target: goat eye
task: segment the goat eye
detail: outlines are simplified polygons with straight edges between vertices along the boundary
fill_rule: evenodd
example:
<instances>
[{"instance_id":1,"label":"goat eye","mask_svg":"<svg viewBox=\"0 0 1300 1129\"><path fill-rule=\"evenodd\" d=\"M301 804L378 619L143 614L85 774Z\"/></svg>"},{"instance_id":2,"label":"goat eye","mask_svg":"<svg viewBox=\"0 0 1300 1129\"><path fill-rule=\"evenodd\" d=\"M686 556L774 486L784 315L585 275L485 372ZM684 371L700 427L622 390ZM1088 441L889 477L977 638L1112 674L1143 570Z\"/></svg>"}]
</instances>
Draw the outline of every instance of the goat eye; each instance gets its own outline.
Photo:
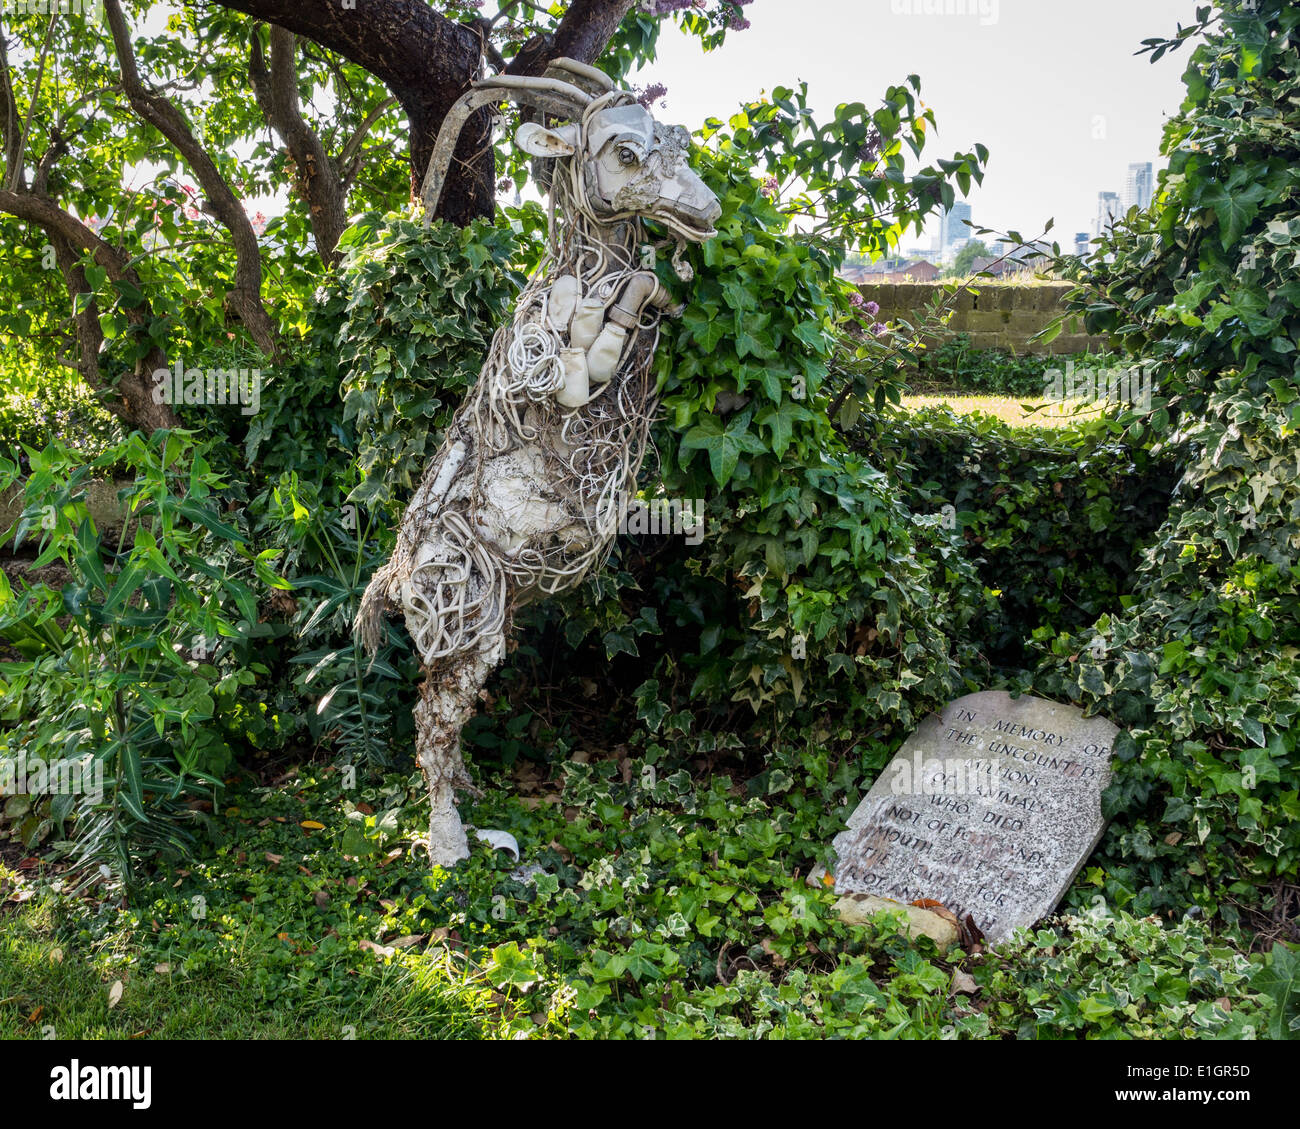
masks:
<instances>
[{"instance_id":1,"label":"goat eye","mask_svg":"<svg viewBox=\"0 0 1300 1129\"><path fill-rule=\"evenodd\" d=\"M617 156L620 164L626 167L638 163L638 156L636 152L629 147L623 146L618 149Z\"/></svg>"}]
</instances>

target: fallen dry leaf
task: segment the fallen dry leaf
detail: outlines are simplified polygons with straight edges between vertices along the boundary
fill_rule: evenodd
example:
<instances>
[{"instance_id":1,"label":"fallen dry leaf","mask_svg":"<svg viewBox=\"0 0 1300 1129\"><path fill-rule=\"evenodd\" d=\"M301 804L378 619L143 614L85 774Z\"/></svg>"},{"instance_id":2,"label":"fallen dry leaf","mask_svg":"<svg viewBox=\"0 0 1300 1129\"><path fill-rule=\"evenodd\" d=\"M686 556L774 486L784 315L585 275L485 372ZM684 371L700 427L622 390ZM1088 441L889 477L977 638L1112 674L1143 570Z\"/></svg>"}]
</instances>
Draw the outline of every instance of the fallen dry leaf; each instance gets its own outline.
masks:
<instances>
[{"instance_id":1,"label":"fallen dry leaf","mask_svg":"<svg viewBox=\"0 0 1300 1129\"><path fill-rule=\"evenodd\" d=\"M916 899L910 904L936 914L956 927L960 931L961 923L954 913L940 902L930 899Z\"/></svg>"},{"instance_id":2,"label":"fallen dry leaf","mask_svg":"<svg viewBox=\"0 0 1300 1129\"><path fill-rule=\"evenodd\" d=\"M61 948L55 947L50 954L50 959L55 963L61 964L64 958L64 954Z\"/></svg>"},{"instance_id":3,"label":"fallen dry leaf","mask_svg":"<svg viewBox=\"0 0 1300 1129\"><path fill-rule=\"evenodd\" d=\"M169 963L159 963L154 966L155 973L162 975L170 975L171 967Z\"/></svg>"},{"instance_id":4,"label":"fallen dry leaf","mask_svg":"<svg viewBox=\"0 0 1300 1129\"><path fill-rule=\"evenodd\" d=\"M300 822L300 826L305 829L312 830L320 830L324 829L324 824L314 820L305 820Z\"/></svg>"},{"instance_id":5,"label":"fallen dry leaf","mask_svg":"<svg viewBox=\"0 0 1300 1129\"><path fill-rule=\"evenodd\" d=\"M415 935L406 935L398 937L389 941L388 944L391 948L402 950L409 948L419 943L425 939L425 934L417 934Z\"/></svg>"},{"instance_id":6,"label":"fallen dry leaf","mask_svg":"<svg viewBox=\"0 0 1300 1129\"><path fill-rule=\"evenodd\" d=\"M953 993L972 995L980 989L971 975L959 969L953 972Z\"/></svg>"},{"instance_id":7,"label":"fallen dry leaf","mask_svg":"<svg viewBox=\"0 0 1300 1129\"><path fill-rule=\"evenodd\" d=\"M108 994L108 1007L110 1010L116 1007L123 995L124 989L123 981L118 980L113 983L110 988Z\"/></svg>"}]
</instances>

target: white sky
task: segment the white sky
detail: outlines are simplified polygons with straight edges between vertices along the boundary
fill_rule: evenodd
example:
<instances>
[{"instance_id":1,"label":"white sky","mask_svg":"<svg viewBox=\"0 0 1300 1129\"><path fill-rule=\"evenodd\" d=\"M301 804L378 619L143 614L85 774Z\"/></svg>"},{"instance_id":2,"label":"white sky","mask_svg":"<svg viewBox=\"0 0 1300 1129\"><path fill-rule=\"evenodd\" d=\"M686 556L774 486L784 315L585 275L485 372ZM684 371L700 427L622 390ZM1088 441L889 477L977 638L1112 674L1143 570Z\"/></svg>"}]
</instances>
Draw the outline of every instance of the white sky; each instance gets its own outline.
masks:
<instances>
[{"instance_id":1,"label":"white sky","mask_svg":"<svg viewBox=\"0 0 1300 1129\"><path fill-rule=\"evenodd\" d=\"M1077 230L1091 233L1099 190L1121 191L1128 163L1151 160L1160 169L1159 149L1163 120L1179 108L1183 93L1181 78L1191 47L1187 45L1152 66L1148 56L1134 56L1143 39L1174 34L1178 23L1192 23L1197 0L949 0L959 14L924 14L923 8L944 10L944 0L755 0L744 9L753 27L730 35L723 48L708 54L666 20L655 62L633 78L642 85L658 80L669 88L665 101L656 105L656 115L696 128L710 115L727 118L740 103L774 86L808 81L810 104L819 120L828 119L838 103L861 101L874 110L886 87L918 73L922 100L934 110L939 128L924 152L927 163L984 142L991 152L984 185L971 188L972 222L1001 231L1016 227L1027 239L1039 234L1050 217L1056 221L1051 237L1067 245ZM902 246L925 245L934 228L922 239L906 233Z\"/></svg>"}]
</instances>

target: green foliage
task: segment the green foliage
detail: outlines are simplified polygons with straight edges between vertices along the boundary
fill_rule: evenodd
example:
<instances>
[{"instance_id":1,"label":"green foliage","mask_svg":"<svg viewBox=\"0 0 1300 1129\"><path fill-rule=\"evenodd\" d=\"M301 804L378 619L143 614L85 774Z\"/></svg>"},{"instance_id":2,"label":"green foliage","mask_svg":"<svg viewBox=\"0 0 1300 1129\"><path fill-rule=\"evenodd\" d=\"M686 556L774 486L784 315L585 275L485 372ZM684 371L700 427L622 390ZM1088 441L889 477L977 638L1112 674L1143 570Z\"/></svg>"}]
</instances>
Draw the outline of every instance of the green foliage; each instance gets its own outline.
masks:
<instances>
[{"instance_id":1,"label":"green foliage","mask_svg":"<svg viewBox=\"0 0 1300 1129\"><path fill-rule=\"evenodd\" d=\"M955 392L1001 394L1040 399L1052 381L1044 375L1050 370L1063 368L1067 358L1045 354L1016 354L1005 350L974 348L968 334L954 334L951 338L923 352L907 375L909 391L920 394L936 390ZM1108 353L1072 358L1082 379L1084 369L1100 369L1113 367L1117 360L1117 355Z\"/></svg>"},{"instance_id":2,"label":"green foliage","mask_svg":"<svg viewBox=\"0 0 1300 1129\"><path fill-rule=\"evenodd\" d=\"M811 848L855 801L862 770L889 753L884 748L838 756L813 743L777 747L767 772L742 787L720 772L704 780L687 771L702 741L647 742L623 762L617 750L596 750L584 763L567 748L533 750L540 771L523 776L478 768L486 796L467 810L479 826L505 827L518 837L530 869L481 844L453 873L430 872L416 840L426 817L422 792L404 776L349 786L336 770L303 773L281 786L240 785L211 820L213 842L201 845L184 870L149 889L132 909L43 896L39 883L0 871L30 901L0 929L0 946L20 959L0 963L0 988L11 966L26 973L0 1000L0 1032L36 1036L40 1028L26 1020L38 1006L60 1034L120 1022L104 1008L105 981L123 980L122 1004L137 1031L161 980L189 1010L195 997L222 1001L219 1017L196 1015L197 1029L215 1035L305 1029L318 1036L372 1038L412 1032L523 1038L1171 1038L1263 1038L1277 1021L1273 968L1209 937L1203 922L1168 925L1122 913L1064 918L982 954L938 953L929 939L908 940L894 913L851 928L837 918L833 893L804 884ZM16 933L14 920L41 924L42 951ZM48 954L56 943L67 953L58 973Z\"/></svg>"},{"instance_id":3,"label":"green foliage","mask_svg":"<svg viewBox=\"0 0 1300 1129\"><path fill-rule=\"evenodd\" d=\"M1256 971L1250 986L1268 997L1274 1004L1268 1028L1268 1035L1275 1039L1300 1039L1300 949L1278 941L1269 952L1264 966Z\"/></svg>"},{"instance_id":4,"label":"green foliage","mask_svg":"<svg viewBox=\"0 0 1300 1129\"><path fill-rule=\"evenodd\" d=\"M69 580L58 592L43 583L14 594L5 578L0 589L0 633L28 658L0 665L4 695L3 755L77 764L84 775L80 792L50 788L49 821L56 831L75 813L78 835L73 857L78 870L109 861L118 874L131 880L141 850L184 848L179 800L188 787L219 787L221 774L232 764L228 733L259 729L263 719L247 715L239 696L262 668L246 654L237 662L231 649L261 634L254 577L281 586L264 558L241 552L240 536L215 502L222 481L183 432L158 432L147 440L135 433L90 462L54 442L42 452L27 449L32 469L25 482L26 507L15 529L15 543L36 532L42 550L32 568L61 561ZM93 470L119 465L137 476L122 496L130 516L118 534L116 549L104 544L85 506L83 487ZM17 467L1 466L6 484L13 482Z\"/></svg>"},{"instance_id":5,"label":"green foliage","mask_svg":"<svg viewBox=\"0 0 1300 1129\"><path fill-rule=\"evenodd\" d=\"M81 449L91 457L100 454L106 447L122 438L121 426L105 409L96 396L83 384L71 381L62 373L50 377L44 374L26 382L27 387L11 388L0 394L0 451L8 451L27 470L27 456L20 448L30 447L40 450L53 440L59 440L71 449Z\"/></svg>"},{"instance_id":6,"label":"green foliage","mask_svg":"<svg viewBox=\"0 0 1300 1129\"><path fill-rule=\"evenodd\" d=\"M344 398L344 423L354 421L359 434L358 461L364 479L351 496L356 503L384 510L393 521L401 514L395 503L408 498L441 439L441 431L480 373L495 327L504 320L523 280L508 266L519 250L511 228L479 221L462 230L442 222L428 226L395 216L370 216L353 225L339 243L344 255L339 280L321 314L339 318L336 341Z\"/></svg>"},{"instance_id":7,"label":"green foliage","mask_svg":"<svg viewBox=\"0 0 1300 1129\"><path fill-rule=\"evenodd\" d=\"M990 248L978 239L970 239L961 249L954 258L951 274L960 278L965 278L969 276L976 258L986 258L991 256L992 252Z\"/></svg>"},{"instance_id":8,"label":"green foliage","mask_svg":"<svg viewBox=\"0 0 1300 1129\"><path fill-rule=\"evenodd\" d=\"M1147 547L1131 607L1082 631L1043 641L1044 659L1035 685L1047 695L1096 705L1132 728L1116 748L1120 762L1106 812L1120 817L1103 845L1113 895L1145 909L1191 899L1230 918L1259 902L1270 878L1293 876L1300 861L1300 776L1296 771L1300 636L1300 488L1294 470L1300 410L1300 263L1299 142L1294 126L1294 93L1300 83L1300 8L1283 0L1262 0L1250 8L1217 5L1176 41L1151 41L1153 58L1204 32L1187 65L1183 109L1166 124L1163 150L1170 160L1151 210L1129 213L1102 247L1109 261L1093 261L1074 302L1092 332L1109 332L1130 355L1151 365L1156 394L1149 409L1120 420L1130 442L1143 442L1175 459L1180 478L1166 519Z\"/></svg>"},{"instance_id":9,"label":"green foliage","mask_svg":"<svg viewBox=\"0 0 1300 1129\"><path fill-rule=\"evenodd\" d=\"M832 119L818 124L807 106L807 85L774 88L769 98L747 104L725 124L716 117L705 122L704 141L715 145L722 157L744 167L758 160L768 176L763 189L788 217L807 217L803 238L820 243L840 266L850 249L875 257L892 249L910 225L920 235L927 216L937 208L951 209L959 189L963 195L982 180L988 152L984 145L912 171L907 167L909 159L919 159L936 124L934 114L920 99L921 78L911 74L903 84L889 87L874 112L861 102L837 105Z\"/></svg>"},{"instance_id":10,"label":"green foliage","mask_svg":"<svg viewBox=\"0 0 1300 1129\"><path fill-rule=\"evenodd\" d=\"M973 979L983 990L989 1036L1025 1039L1093 1038L1108 1039L1224 1039L1263 1038L1277 1015L1270 997L1259 995L1259 965L1207 935L1203 925L1186 922L1170 928L1154 917L1139 918L1122 913L1060 918L1052 927L1019 932L1016 938L974 962Z\"/></svg>"},{"instance_id":11,"label":"green foliage","mask_svg":"<svg viewBox=\"0 0 1300 1129\"><path fill-rule=\"evenodd\" d=\"M915 516L919 534L932 540L936 568L930 582L959 610L960 641L978 649L990 666L1008 672L1036 665L1037 657L1025 649L1030 640L1087 627L1105 613L1120 614L1131 598L1141 546L1163 520L1173 479L1170 466L1143 449L1124 446L1095 424L1047 431L1011 427L991 417L958 417L943 408L865 417L852 438L861 451L873 450Z\"/></svg>"}]
</instances>

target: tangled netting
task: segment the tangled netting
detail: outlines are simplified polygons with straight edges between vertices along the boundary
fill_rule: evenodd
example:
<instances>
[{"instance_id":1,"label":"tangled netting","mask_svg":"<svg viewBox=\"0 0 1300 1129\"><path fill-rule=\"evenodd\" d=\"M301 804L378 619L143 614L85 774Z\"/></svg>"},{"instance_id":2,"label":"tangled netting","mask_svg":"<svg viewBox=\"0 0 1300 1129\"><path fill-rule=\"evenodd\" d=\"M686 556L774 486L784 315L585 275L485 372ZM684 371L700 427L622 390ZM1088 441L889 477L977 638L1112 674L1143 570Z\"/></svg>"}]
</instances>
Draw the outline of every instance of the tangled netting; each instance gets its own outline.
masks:
<instances>
[{"instance_id":1,"label":"tangled netting","mask_svg":"<svg viewBox=\"0 0 1300 1129\"><path fill-rule=\"evenodd\" d=\"M606 559L633 492L646 450L655 403L651 365L659 335L660 310L648 303L628 337L611 379L596 386L584 404L566 408L555 399L566 378L561 352L568 344L550 318L554 280L564 275L578 279L578 299L597 300L609 311L632 276L645 270L639 255L646 234L636 209L598 217L589 203L586 135L589 122L601 109L634 100L625 92L612 92L591 102L581 117L577 159L557 161L550 194L550 245L542 264L520 296L512 324L498 329L479 379L459 411L404 518L393 557L375 581L403 606L417 651L427 665L463 654L504 635L516 606L572 587ZM378 608L358 620L365 643L378 642ZM680 264L681 242L673 261Z\"/></svg>"}]
</instances>

